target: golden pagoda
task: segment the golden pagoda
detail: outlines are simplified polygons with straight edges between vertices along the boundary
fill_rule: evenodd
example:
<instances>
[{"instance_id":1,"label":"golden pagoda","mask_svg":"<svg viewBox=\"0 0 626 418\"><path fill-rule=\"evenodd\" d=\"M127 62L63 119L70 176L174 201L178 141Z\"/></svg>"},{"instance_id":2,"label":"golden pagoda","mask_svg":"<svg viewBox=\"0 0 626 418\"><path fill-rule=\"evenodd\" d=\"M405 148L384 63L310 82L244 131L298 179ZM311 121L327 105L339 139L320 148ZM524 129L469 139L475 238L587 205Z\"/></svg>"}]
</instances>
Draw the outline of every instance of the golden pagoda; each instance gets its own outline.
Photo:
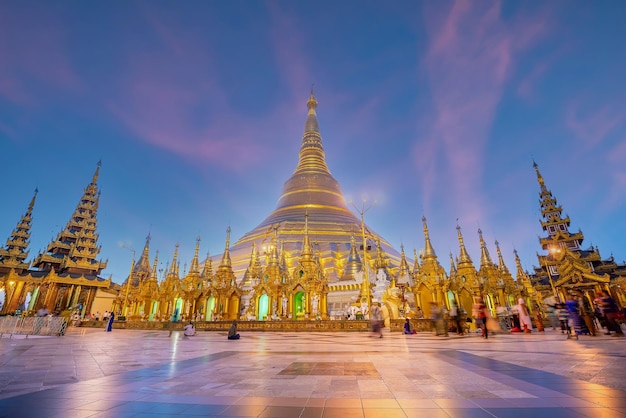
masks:
<instances>
[{"instance_id":1,"label":"golden pagoda","mask_svg":"<svg viewBox=\"0 0 626 418\"><path fill-rule=\"evenodd\" d=\"M320 265L331 289L328 296L329 310L344 311L352 298L357 298L360 291L360 285L354 278L363 249L362 242L355 247L354 235L361 236L361 222L348 207L340 186L327 167L316 111L318 103L312 91L307 103L308 112L305 123L298 163L294 172L284 184L277 206L257 227L242 236L231 248L233 270L238 278L250 277L251 253L259 251L258 257L268 263L279 242L284 249L280 255L289 271L295 271L299 255L303 253L305 223L313 250L318 254ZM385 264L384 269L390 269L400 264L400 254L382 237L365 226L367 244L365 248L373 253L367 257L372 269L380 258Z\"/></svg>"},{"instance_id":2,"label":"golden pagoda","mask_svg":"<svg viewBox=\"0 0 626 418\"><path fill-rule=\"evenodd\" d=\"M588 310L598 291L611 293L623 306L626 302L621 284L626 282L626 266L616 264L612 257L608 260L603 260L597 247L582 248L584 236L581 230L575 233L570 232L570 217L562 217L562 208L546 186L537 164L533 162L540 188L540 202L542 218L541 224L543 230L548 235L540 238L541 249L548 252L544 255L537 254L540 266L534 268L533 286L540 292L542 298L553 297L562 301L566 299L567 294L574 294L583 296L583 302Z\"/></svg>"},{"instance_id":3,"label":"golden pagoda","mask_svg":"<svg viewBox=\"0 0 626 418\"><path fill-rule=\"evenodd\" d=\"M38 254L32 264L33 269L29 269L30 263L26 263L28 242L37 190L30 203L27 212L20 220L8 240L5 248L0 251L0 299L1 303L0 314L20 312L32 312L43 308L51 312L55 311L59 312L78 309L81 313L90 312L92 304L98 292L111 287L111 280L99 277L108 262L95 260L101 249L97 242L97 213L99 197L97 182L101 163L99 162L91 182L87 185L81 198L65 227L48 246L45 252Z\"/></svg>"}]
</instances>

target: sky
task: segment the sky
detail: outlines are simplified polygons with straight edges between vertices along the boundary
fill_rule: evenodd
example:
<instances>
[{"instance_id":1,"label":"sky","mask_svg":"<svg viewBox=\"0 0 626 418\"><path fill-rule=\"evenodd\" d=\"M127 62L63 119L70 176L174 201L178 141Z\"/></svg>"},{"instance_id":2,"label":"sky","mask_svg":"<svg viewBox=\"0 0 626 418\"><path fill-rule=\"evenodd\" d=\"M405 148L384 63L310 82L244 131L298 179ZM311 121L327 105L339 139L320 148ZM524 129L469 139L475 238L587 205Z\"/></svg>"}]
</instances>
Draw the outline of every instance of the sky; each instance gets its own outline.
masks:
<instances>
[{"instance_id":1,"label":"sky","mask_svg":"<svg viewBox=\"0 0 626 418\"><path fill-rule=\"evenodd\" d=\"M7 239L26 210L36 187L39 191L34 209L29 261L66 225L100 161L100 200L98 215L100 258L110 261L101 275L121 284L129 272L133 249L140 253L150 233L151 258L158 249L162 266L172 258L176 243L180 244L180 259L189 266L198 236L201 254L222 254L229 225L232 243L259 224L276 206L283 184L296 168L311 86L319 103L317 113L328 165L349 201L372 203L365 222L398 250L402 244L409 255L424 246L421 217L427 217L432 244L444 268L449 269L449 253L458 254L457 224L461 227L467 249L477 267L481 258L477 230L481 228L492 258L497 258L494 242L498 239L507 267L515 272L513 249L517 250L526 271L538 265L540 225L539 187L532 161L537 163L547 185L571 220L570 232L584 231L583 247L598 246L602 256L626 260L626 52L626 1L393 1L120 1L106 2L7 0L0 2L0 174L3 190L0 207L0 241Z\"/></svg>"}]
</instances>

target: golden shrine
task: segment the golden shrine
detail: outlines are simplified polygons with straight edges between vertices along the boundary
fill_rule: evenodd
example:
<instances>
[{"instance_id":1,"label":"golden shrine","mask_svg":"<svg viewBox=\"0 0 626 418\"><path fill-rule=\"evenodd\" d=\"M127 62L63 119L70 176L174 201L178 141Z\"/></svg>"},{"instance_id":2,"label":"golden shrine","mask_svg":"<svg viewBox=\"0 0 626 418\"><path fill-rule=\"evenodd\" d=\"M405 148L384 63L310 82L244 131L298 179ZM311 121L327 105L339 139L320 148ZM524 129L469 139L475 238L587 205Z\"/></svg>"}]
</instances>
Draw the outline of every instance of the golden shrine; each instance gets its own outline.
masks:
<instances>
[{"instance_id":1,"label":"golden shrine","mask_svg":"<svg viewBox=\"0 0 626 418\"><path fill-rule=\"evenodd\" d=\"M0 314L19 312L32 312L43 308L50 312L63 311L71 307L78 307L82 310L90 309L98 293L108 291L113 286L110 279L104 279L99 276L108 262L95 260L101 249L98 245L96 216L100 194L97 185L100 164L99 162L91 182L87 186L74 212L64 228L48 246L45 252L37 255L32 263L34 269L30 269L31 263L25 261L29 253L27 249L31 231L32 213L37 194L36 190L27 210L7 240L5 248L0 249Z\"/></svg>"},{"instance_id":2,"label":"golden shrine","mask_svg":"<svg viewBox=\"0 0 626 418\"><path fill-rule=\"evenodd\" d=\"M512 307L522 297L533 310L543 309L546 298L564 298L568 292L576 292L591 303L597 290L610 291L622 306L626 303L623 290L626 278L626 265L602 259L597 248L582 250L583 233L569 233L570 220L561 216L562 209L547 188L536 164L535 168L541 191L542 228L548 234L539 241L546 255L537 255L540 266L530 274L525 272L516 251L514 276L505 264L498 241L495 245L497 258L494 262L479 229L480 260L477 268L468 253L460 226L456 226L459 247L457 256L450 253L448 272L441 264L431 242L427 219L423 217L424 248L419 252L413 248L413 260L407 259L404 248L399 251L365 224L363 207L358 218L349 208L341 188L327 166L316 111L318 102L311 91L298 162L294 172L284 185L276 208L258 226L231 245L230 228L226 229L224 254L200 261L200 237L196 239L195 252L188 271L181 273L177 247L162 277L157 273L158 253L150 261L150 235L137 262L133 260L127 280L120 286L99 276L107 263L95 260L101 249L97 244L96 215L100 195L97 186L100 163L69 221L43 254L38 254L30 267L27 250L36 191L26 212L0 252L0 314L10 314L20 310L31 313L41 308L56 311L80 308L82 314L93 312L97 303L131 320L152 321L216 321L238 319L250 321L323 321L367 318L372 303L380 303L386 320L420 316L429 317L431 303L449 308L456 303L466 314L471 311L474 296L482 295L495 316L498 307Z\"/></svg>"}]
</instances>

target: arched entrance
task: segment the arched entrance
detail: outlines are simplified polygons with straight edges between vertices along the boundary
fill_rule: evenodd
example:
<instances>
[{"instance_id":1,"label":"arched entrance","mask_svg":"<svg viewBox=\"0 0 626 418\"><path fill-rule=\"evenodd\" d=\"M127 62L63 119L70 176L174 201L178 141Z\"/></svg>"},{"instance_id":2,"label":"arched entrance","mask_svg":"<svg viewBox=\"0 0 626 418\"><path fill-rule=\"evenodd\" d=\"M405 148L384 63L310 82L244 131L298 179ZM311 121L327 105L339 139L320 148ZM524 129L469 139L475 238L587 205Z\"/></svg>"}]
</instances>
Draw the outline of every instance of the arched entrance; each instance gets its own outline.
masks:
<instances>
[{"instance_id":1,"label":"arched entrance","mask_svg":"<svg viewBox=\"0 0 626 418\"><path fill-rule=\"evenodd\" d=\"M228 306L228 313L229 319L236 319L238 318L239 308L239 297L234 293L230 296Z\"/></svg>"},{"instance_id":2,"label":"arched entrance","mask_svg":"<svg viewBox=\"0 0 626 418\"><path fill-rule=\"evenodd\" d=\"M258 314L257 319L262 321L266 319L268 315L269 307L269 299L268 294L264 293L259 297L258 306Z\"/></svg>"},{"instance_id":3,"label":"arched entrance","mask_svg":"<svg viewBox=\"0 0 626 418\"><path fill-rule=\"evenodd\" d=\"M173 323L174 322L178 322L180 319L182 314L183 304L183 299L181 298L177 298L175 302L175 306L174 311L172 318Z\"/></svg>"},{"instance_id":4,"label":"arched entrance","mask_svg":"<svg viewBox=\"0 0 626 418\"><path fill-rule=\"evenodd\" d=\"M212 296L208 298L206 306L206 320L208 321L212 321L213 319L214 312L216 303L216 297Z\"/></svg>"},{"instance_id":5,"label":"arched entrance","mask_svg":"<svg viewBox=\"0 0 626 418\"><path fill-rule=\"evenodd\" d=\"M295 293L294 297L295 319L303 319L306 312L306 307L305 292L303 291L299 291Z\"/></svg>"},{"instance_id":6,"label":"arched entrance","mask_svg":"<svg viewBox=\"0 0 626 418\"><path fill-rule=\"evenodd\" d=\"M149 317L149 321L153 321L156 314L157 314L159 305L158 301L153 301L152 304L152 308L150 311Z\"/></svg>"}]
</instances>

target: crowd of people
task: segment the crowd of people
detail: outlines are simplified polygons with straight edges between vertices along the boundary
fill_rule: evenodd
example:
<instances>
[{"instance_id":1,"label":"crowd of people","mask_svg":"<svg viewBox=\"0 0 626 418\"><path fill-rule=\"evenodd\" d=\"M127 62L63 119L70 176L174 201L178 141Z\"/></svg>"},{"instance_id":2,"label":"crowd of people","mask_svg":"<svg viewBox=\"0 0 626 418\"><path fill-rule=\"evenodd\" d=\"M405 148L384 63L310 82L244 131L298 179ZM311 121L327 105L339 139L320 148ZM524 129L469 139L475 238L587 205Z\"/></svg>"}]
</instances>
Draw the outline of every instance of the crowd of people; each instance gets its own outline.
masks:
<instances>
[{"instance_id":1,"label":"crowd of people","mask_svg":"<svg viewBox=\"0 0 626 418\"><path fill-rule=\"evenodd\" d=\"M572 293L568 294L564 302L558 302L557 298L552 298L552 303L546 303L542 308L538 305L531 309L527 304L524 298L519 298L517 305L506 307L497 305L493 311L486 304L481 296L474 297L471 313L467 313L454 301L449 309L434 302L430 302L430 316L431 328L437 336L448 336L451 331L461 336L470 331L470 323L474 323L474 329L486 340L491 335L505 331L510 332L531 333L535 330L539 332L544 331L544 311L547 315L550 326L554 329L560 328L562 333L571 338L577 339L579 335L597 335L598 330L604 330L604 334L616 337L623 337L624 333L621 325L624 321L624 313L612 297L603 292L596 292L596 299L592 301L580 294ZM410 322L407 318L404 328L404 334L411 334L411 328Z\"/></svg>"}]
</instances>

